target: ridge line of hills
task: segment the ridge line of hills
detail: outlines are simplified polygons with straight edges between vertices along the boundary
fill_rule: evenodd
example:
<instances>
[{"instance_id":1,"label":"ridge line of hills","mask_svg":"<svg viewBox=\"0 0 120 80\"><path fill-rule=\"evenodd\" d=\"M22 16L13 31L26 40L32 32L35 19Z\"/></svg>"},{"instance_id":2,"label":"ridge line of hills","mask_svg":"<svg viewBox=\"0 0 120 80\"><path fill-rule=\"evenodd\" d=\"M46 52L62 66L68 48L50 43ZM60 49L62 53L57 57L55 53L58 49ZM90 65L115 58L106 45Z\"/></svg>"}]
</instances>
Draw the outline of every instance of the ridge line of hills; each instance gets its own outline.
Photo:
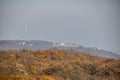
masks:
<instances>
[{"instance_id":1,"label":"ridge line of hills","mask_svg":"<svg viewBox=\"0 0 120 80\"><path fill-rule=\"evenodd\" d=\"M109 58L120 59L120 55L116 53L105 50L99 48L93 47L94 48L88 47L84 47L80 45L74 44L59 43L53 43L48 41L36 40L0 40L0 50L9 50L13 49L20 50L24 49L37 50L46 50L54 48L59 49L75 50L76 50L88 53L94 55L96 55Z\"/></svg>"}]
</instances>

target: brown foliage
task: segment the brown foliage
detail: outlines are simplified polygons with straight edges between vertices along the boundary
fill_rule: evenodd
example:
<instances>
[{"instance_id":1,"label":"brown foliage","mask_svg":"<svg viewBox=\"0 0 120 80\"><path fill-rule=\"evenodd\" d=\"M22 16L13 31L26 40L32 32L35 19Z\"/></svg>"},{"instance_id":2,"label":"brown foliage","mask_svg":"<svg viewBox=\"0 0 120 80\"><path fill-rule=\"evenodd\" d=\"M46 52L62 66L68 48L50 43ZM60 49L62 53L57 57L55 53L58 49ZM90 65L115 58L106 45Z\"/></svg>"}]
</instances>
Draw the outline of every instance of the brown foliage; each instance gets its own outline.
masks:
<instances>
[{"instance_id":1,"label":"brown foliage","mask_svg":"<svg viewBox=\"0 0 120 80\"><path fill-rule=\"evenodd\" d=\"M1 50L0 53L0 80L119 80L120 78L120 60L110 59L100 57L87 54L86 53L72 50L58 50L55 49L51 50L37 50L33 51L27 50L9 50L5 51Z\"/></svg>"}]
</instances>

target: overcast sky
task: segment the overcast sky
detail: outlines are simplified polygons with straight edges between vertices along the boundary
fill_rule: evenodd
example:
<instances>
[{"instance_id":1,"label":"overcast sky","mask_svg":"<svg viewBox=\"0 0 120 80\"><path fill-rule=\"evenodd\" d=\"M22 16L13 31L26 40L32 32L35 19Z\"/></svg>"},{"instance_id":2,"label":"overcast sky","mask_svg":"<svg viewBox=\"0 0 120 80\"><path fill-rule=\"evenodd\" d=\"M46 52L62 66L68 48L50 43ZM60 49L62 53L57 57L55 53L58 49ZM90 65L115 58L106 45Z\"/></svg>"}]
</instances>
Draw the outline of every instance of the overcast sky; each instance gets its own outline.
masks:
<instances>
[{"instance_id":1,"label":"overcast sky","mask_svg":"<svg viewBox=\"0 0 120 80\"><path fill-rule=\"evenodd\" d=\"M18 39L31 40L42 40L54 42L59 42L74 43L82 45L88 47L100 47L104 49L119 53L120 53L120 5L120 1L118 0L0 0L0 40L14 40ZM25 30L25 25L27 26L27 30Z\"/></svg>"}]
</instances>

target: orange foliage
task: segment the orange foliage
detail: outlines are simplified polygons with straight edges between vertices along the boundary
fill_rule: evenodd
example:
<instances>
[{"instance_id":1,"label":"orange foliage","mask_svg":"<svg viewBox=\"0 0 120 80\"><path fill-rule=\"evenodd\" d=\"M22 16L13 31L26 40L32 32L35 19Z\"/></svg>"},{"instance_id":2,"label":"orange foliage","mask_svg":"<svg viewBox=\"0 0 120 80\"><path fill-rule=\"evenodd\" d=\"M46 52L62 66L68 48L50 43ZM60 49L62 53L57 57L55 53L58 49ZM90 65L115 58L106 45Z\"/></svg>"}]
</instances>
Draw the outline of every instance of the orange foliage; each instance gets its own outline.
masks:
<instances>
[{"instance_id":1,"label":"orange foliage","mask_svg":"<svg viewBox=\"0 0 120 80\"><path fill-rule=\"evenodd\" d=\"M58 50L55 49L51 50L36 50L32 51L28 50L8 50L6 51L0 50L0 80L40 80L119 80L120 78L120 60L110 59L100 57L87 54L87 53L71 50Z\"/></svg>"}]
</instances>

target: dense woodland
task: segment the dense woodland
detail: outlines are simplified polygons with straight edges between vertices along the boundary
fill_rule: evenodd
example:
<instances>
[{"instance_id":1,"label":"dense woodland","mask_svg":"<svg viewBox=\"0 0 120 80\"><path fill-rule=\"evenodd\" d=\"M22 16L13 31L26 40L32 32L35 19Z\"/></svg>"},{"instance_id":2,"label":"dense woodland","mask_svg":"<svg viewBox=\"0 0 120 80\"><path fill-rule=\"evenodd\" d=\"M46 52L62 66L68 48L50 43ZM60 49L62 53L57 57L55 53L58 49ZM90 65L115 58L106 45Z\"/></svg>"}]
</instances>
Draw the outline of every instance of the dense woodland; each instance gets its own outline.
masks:
<instances>
[{"instance_id":1,"label":"dense woodland","mask_svg":"<svg viewBox=\"0 0 120 80\"><path fill-rule=\"evenodd\" d=\"M35 50L33 51L25 49L26 50L0 50L0 80L120 80L120 60L110 59L96 56L90 55L86 53L78 51L70 50L59 50L55 49L47 50Z\"/></svg>"}]
</instances>

